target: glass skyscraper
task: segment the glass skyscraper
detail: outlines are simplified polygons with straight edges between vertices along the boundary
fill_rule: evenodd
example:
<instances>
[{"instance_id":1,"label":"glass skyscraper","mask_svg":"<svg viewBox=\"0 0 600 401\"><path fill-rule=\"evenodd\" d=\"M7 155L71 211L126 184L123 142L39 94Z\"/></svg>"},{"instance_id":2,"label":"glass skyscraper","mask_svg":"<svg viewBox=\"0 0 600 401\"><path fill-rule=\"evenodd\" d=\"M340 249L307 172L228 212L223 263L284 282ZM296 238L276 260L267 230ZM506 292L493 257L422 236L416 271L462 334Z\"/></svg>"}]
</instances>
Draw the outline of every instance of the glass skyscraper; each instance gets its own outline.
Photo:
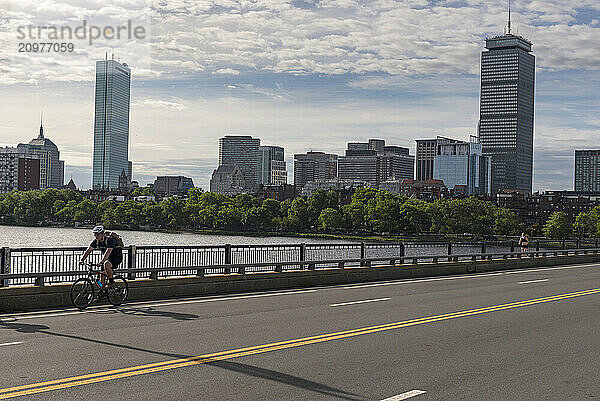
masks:
<instances>
[{"instance_id":1,"label":"glass skyscraper","mask_svg":"<svg viewBox=\"0 0 600 401\"><path fill-rule=\"evenodd\" d=\"M130 97L130 91L131 73L129 67L114 60L96 61L95 109L94 128L93 173L92 189L103 190L117 189L119 185L119 177L124 170L131 180L128 156Z\"/></svg>"},{"instance_id":2,"label":"glass skyscraper","mask_svg":"<svg viewBox=\"0 0 600 401\"><path fill-rule=\"evenodd\" d=\"M501 36L486 39L485 51L481 54L481 83L479 136L484 155L491 156L492 170L492 193L495 194L503 190L518 190L525 193L532 193L533 148L534 108L535 57L532 53L532 43L520 36L510 34L510 21L508 33Z\"/></svg>"},{"instance_id":3,"label":"glass skyscraper","mask_svg":"<svg viewBox=\"0 0 600 401\"><path fill-rule=\"evenodd\" d=\"M259 146L258 171L258 183L265 185L281 185L287 183L287 175L286 164L284 160L284 148L277 146Z\"/></svg>"}]
</instances>

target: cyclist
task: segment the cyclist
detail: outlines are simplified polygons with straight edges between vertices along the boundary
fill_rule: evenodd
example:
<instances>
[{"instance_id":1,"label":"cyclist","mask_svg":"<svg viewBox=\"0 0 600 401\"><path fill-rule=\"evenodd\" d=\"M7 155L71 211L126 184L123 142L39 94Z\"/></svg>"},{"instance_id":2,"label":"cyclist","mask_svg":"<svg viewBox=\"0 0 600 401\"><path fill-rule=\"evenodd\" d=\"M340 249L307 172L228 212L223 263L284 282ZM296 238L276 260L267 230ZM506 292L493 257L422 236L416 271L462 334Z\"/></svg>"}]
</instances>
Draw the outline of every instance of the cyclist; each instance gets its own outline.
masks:
<instances>
[{"instance_id":1,"label":"cyclist","mask_svg":"<svg viewBox=\"0 0 600 401\"><path fill-rule=\"evenodd\" d=\"M92 251L97 248L104 252L103 256L98 265L103 267L103 270L109 278L109 284L114 283L113 276L113 269L117 268L122 261L122 250L119 246L119 243L109 235L107 235L105 229L101 224L92 229L95 238L83 255L80 263L83 263ZM104 275L101 275L101 281L103 288L106 284Z\"/></svg>"}]
</instances>

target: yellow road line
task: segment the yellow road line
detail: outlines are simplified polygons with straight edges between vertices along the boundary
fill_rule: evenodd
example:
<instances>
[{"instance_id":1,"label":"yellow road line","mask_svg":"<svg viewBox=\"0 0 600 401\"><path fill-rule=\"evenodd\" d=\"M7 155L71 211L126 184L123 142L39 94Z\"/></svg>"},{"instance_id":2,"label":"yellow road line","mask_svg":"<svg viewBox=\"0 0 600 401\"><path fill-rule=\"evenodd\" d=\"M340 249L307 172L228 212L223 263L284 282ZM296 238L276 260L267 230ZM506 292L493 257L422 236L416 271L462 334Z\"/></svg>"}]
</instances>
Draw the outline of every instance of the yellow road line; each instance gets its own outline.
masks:
<instances>
[{"instance_id":1,"label":"yellow road line","mask_svg":"<svg viewBox=\"0 0 600 401\"><path fill-rule=\"evenodd\" d=\"M157 372L251 355L340 339L423 324L510 309L600 293L600 288L587 290L527 300L462 311L372 326L301 338L208 354L187 358L178 359L84 375L25 385L0 389L0 400L61 389Z\"/></svg>"}]
</instances>

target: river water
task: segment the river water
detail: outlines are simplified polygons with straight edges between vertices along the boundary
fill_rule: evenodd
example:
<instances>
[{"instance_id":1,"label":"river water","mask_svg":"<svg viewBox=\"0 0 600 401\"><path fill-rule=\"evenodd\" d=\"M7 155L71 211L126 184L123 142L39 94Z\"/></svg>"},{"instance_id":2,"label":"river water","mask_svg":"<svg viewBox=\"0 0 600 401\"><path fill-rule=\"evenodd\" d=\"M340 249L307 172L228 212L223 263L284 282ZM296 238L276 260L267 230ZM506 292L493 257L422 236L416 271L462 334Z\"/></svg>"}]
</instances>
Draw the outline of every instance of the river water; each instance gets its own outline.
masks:
<instances>
[{"instance_id":1,"label":"river water","mask_svg":"<svg viewBox=\"0 0 600 401\"><path fill-rule=\"evenodd\" d=\"M353 241L315 238L269 237L236 236L188 233L169 233L138 231L116 230L122 237L125 245L166 245L170 246L185 245L212 245L235 244L285 244L312 243L348 243ZM36 227L0 226L0 247L64 247L87 246L94 239L90 229Z\"/></svg>"}]
</instances>

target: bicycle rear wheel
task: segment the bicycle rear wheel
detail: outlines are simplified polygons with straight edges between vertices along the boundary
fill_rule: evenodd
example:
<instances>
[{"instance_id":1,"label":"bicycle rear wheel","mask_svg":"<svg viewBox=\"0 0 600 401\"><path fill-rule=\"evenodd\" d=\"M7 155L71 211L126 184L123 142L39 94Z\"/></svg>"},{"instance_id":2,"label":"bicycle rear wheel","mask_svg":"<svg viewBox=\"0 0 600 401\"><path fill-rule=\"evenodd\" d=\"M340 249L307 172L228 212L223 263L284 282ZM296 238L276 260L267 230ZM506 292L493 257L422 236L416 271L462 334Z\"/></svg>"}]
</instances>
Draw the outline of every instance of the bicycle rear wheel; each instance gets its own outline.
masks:
<instances>
[{"instance_id":1,"label":"bicycle rear wheel","mask_svg":"<svg viewBox=\"0 0 600 401\"><path fill-rule=\"evenodd\" d=\"M80 278L74 282L71 288L71 300L73 305L78 309L82 310L89 306L92 302L94 298L94 290L93 285L90 279L86 278Z\"/></svg>"},{"instance_id":2,"label":"bicycle rear wheel","mask_svg":"<svg viewBox=\"0 0 600 401\"><path fill-rule=\"evenodd\" d=\"M112 305L116 306L120 305L125 302L128 296L128 285L125 279L122 276L116 275L113 278L114 282L108 286L107 290L107 296L108 300Z\"/></svg>"}]
</instances>

